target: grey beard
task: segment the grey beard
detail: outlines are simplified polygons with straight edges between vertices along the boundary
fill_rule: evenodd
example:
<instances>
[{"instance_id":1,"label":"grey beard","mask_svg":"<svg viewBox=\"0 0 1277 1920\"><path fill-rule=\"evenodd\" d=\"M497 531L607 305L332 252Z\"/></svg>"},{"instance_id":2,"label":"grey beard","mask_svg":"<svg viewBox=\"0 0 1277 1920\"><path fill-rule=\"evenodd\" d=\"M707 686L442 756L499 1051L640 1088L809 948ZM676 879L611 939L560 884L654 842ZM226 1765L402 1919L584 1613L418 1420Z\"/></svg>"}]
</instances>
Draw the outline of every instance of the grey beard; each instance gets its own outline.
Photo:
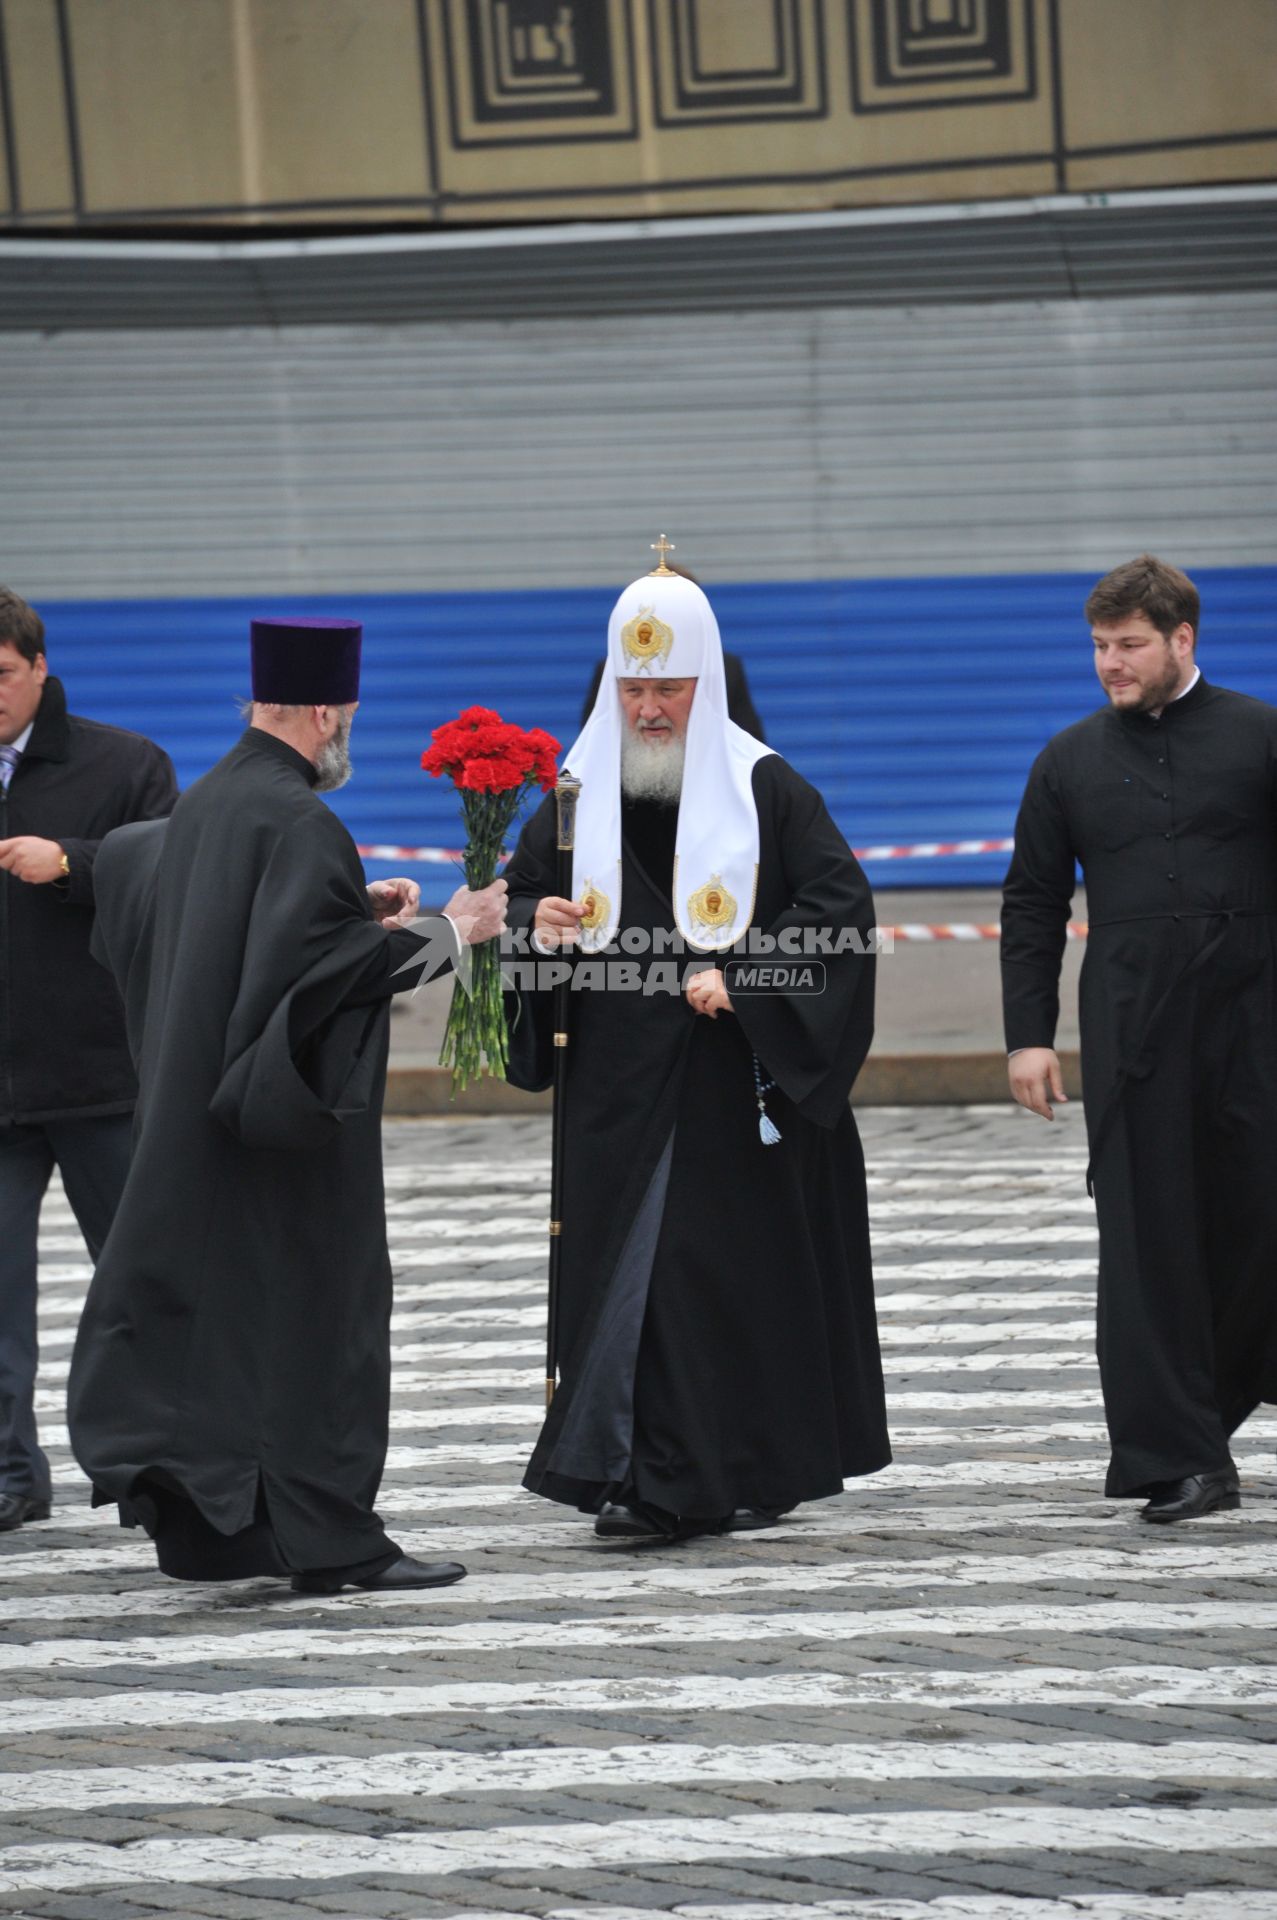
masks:
<instances>
[{"instance_id":1,"label":"grey beard","mask_svg":"<svg viewBox=\"0 0 1277 1920\"><path fill-rule=\"evenodd\" d=\"M352 766L349 750L349 743L352 715L346 715L337 732L320 750L316 759L317 779L314 787L317 792L332 792L344 786L351 776Z\"/></svg>"},{"instance_id":2,"label":"grey beard","mask_svg":"<svg viewBox=\"0 0 1277 1920\"><path fill-rule=\"evenodd\" d=\"M625 798L677 804L681 795L685 757L685 741L671 736L666 745L659 747L648 745L634 732L627 732L623 738L621 752L621 789Z\"/></svg>"}]
</instances>

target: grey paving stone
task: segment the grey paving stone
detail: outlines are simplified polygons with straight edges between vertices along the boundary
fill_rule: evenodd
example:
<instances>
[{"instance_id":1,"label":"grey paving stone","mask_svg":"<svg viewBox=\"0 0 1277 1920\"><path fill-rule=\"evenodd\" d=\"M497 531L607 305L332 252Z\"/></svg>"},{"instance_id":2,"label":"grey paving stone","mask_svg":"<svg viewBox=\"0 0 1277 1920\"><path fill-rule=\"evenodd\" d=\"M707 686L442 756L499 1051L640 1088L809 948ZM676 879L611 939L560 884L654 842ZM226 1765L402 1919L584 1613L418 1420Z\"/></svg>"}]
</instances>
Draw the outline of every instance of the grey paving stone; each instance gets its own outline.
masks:
<instances>
[{"instance_id":1,"label":"grey paving stone","mask_svg":"<svg viewBox=\"0 0 1277 1920\"><path fill-rule=\"evenodd\" d=\"M2 1736L0 1818L6 1777L62 1770L155 1769L293 1759L384 1762L414 1750L470 1755L638 1747L911 1744L918 1759L882 1779L771 1779L757 1760L733 1780L559 1780L551 1786L431 1794L392 1791L186 1803L77 1804L74 1779L59 1805L6 1816L0 1848L30 1845L230 1842L248 1864L255 1844L530 1830L544 1839L544 1865L528 1871L476 1858L454 1874L387 1875L368 1861L344 1878L225 1879L218 1884L0 1892L0 1912L57 1920L135 1920L161 1912L233 1920L306 1920L309 1915L445 1920L473 1911L544 1915L557 1906L638 1905L658 1914L695 1900L811 1901L858 1894L930 1900L943 1893L1078 1893L1256 1887L1277 1893L1277 1850L1084 1849L1051 1842L1052 1815L1122 1810L1159 1818L1277 1812L1271 1779L1145 1778L1145 1755L1169 1742L1266 1741L1277 1719L1262 1700L1057 1698L1035 1684L1046 1666L1103 1689L1107 1669L1157 1667L1206 1680L1215 1667L1258 1679L1270 1662L1271 1630L1240 1624L1169 1631L1140 1625L1139 1610L1191 1600L1229 1608L1277 1604L1277 1466L1269 1439L1251 1448L1245 1511L1151 1542L1131 1507L1102 1503L1103 1423L1088 1340L1075 1345L1087 1365L973 1372L955 1360L1003 1351L999 1333L958 1350L943 1339L957 1322L1086 1319L1075 1307L1015 1309L1015 1294L1088 1293L1093 1281L1040 1275L1037 1261L1093 1258L1093 1243L1058 1240L1051 1214L1026 1232L1013 1171L976 1190L980 1208L945 1219L940 1179L1018 1158L1059 1168L1058 1195L1081 1194L1082 1114L1071 1107L1050 1130L1009 1109L873 1110L860 1118L871 1174L924 1176L932 1189L872 1189L906 1207L883 1223L908 1227L911 1199L936 1240L923 1249L879 1245L883 1317L914 1330L911 1348L887 1347L893 1394L998 1393L1001 1406L896 1410L893 1424L914 1434L889 1477L809 1510L811 1531L698 1543L674 1553L616 1554L594 1544L587 1523L515 1497L519 1450L536 1430L539 1331L507 1316L537 1300L509 1283L540 1280L540 1260L494 1258L451 1270L424 1261L429 1239L404 1242L400 1284L431 1288L412 1314L471 1313L475 1284L490 1288L491 1320L454 1328L425 1319L396 1339L413 1347L412 1374L451 1377L455 1392L403 1382L396 1404L415 1413L393 1441L441 1454L430 1468L391 1468L386 1487L414 1504L394 1524L435 1540L468 1528L470 1582L410 1609L325 1610L296 1604L270 1583L204 1595L160 1580L138 1539L103 1524L61 1487L59 1520L0 1544L0 1577L11 1554L34 1555L21 1579L0 1578L0 1641L207 1637L203 1663L6 1671L0 1703L71 1702L67 1725ZM475 1687L514 1677L530 1688L703 1675L708 1691L698 1710L649 1712L621 1693L588 1709L484 1712L472 1705L378 1717L333 1711L320 1720L165 1721L158 1703L176 1689L217 1702L266 1688ZM384 1630L622 1617L788 1613L795 1631L779 1642L737 1637L687 1644L344 1654L339 1646L301 1661L244 1658L243 1635ZM721 1857L684 1864L642 1857L645 1823L737 1819L743 1814L803 1824L825 1815L887 1815L906 1822L901 1852L751 1859L726 1842ZM498 1171L547 1159L547 1122L521 1119L393 1124L386 1133L391 1198L431 1203L430 1168L477 1161ZM1020 1696L955 1704L945 1698L723 1708L713 1689L731 1681L833 1674L850 1683L1018 1679ZM928 1751L1012 1742L1025 1756L1098 1742L1130 1750L1122 1774L928 1776ZM938 1854L924 1841L928 1815L1020 1809L1040 1819L1045 1839L1032 1849ZM1024 1624L952 1638L899 1629L900 1613L920 1607L1020 1607ZM710 1583L722 1569L844 1568L845 1585L815 1594L782 1584L761 1595L723 1596ZM949 1225L980 1235L960 1249L963 1263L1014 1260L1018 1278L917 1281L910 1269L946 1258ZM182 1612L43 1623L39 1604L109 1593ZM997 1578L957 1588L921 1564L916 1585L875 1581L869 1563L945 1560L986 1560ZM1042 1554L1103 1552L1150 1569L1143 1582L1086 1574L1034 1579ZM616 1570L678 1569L689 1587L599 1603L584 1582ZM1127 1602L1133 1615L1104 1635L1038 1628L1042 1608ZM628 1822L625 1857L588 1867L562 1857L555 1836ZM804 1613L873 1613L873 1636L839 1641L803 1631ZM139 1693L157 1703L148 1725L93 1724L117 1700ZM475 1232L491 1235L529 1192L498 1187ZM65 1337L75 1322L75 1296L46 1287L49 1329ZM1089 1395L1059 1414L1016 1406L1019 1393ZM1157 1560L1166 1546L1198 1550L1202 1571L1189 1578ZM898 1311L892 1297L904 1290L944 1296L944 1312ZM1230 1555L1267 1545L1273 1571L1234 1575ZM524 1600L492 1601L486 1582L513 1574L531 1581ZM1091 1431L1069 1442L1018 1439L1054 1420ZM526 1386L469 1387L474 1367L526 1375ZM436 1498L509 1483L511 1504ZM1017 1478L994 1486L967 1479L993 1458ZM488 1408L524 1406L526 1427L493 1426ZM438 1407L474 1409L464 1425L431 1425ZM133 1545L137 1564L122 1570L92 1560ZM45 1230L69 1231L55 1194ZM57 1554L89 1553L83 1572L63 1568ZM480 1450L496 1443L513 1456L497 1465ZM978 1433L1001 1420L1007 1431L995 1445ZM26 1596L34 1603L19 1620L5 1606Z\"/></svg>"}]
</instances>

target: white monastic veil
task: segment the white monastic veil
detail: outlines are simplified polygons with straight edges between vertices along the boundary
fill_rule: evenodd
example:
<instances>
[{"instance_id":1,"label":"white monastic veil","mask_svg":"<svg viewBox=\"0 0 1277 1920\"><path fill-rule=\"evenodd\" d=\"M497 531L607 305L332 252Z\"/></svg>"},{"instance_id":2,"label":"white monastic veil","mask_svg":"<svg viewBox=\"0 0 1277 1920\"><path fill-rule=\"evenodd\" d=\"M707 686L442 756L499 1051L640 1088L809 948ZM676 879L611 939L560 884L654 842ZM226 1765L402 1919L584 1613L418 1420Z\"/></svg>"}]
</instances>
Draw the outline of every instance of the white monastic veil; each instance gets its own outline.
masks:
<instances>
[{"instance_id":1,"label":"white monastic veil","mask_svg":"<svg viewBox=\"0 0 1277 1920\"><path fill-rule=\"evenodd\" d=\"M704 592L695 583L662 568L633 582L619 597L609 620L607 658L595 705L563 764L582 784L576 822L572 896L590 908L582 927L582 948L596 952L612 942L621 923L621 746L625 724L617 682L623 678L696 679L698 683L689 718L672 887L676 927L695 951L714 952L730 948L751 922L757 882L759 831L751 778L754 764L772 750L735 725L728 716L721 641L715 616Z\"/></svg>"}]
</instances>

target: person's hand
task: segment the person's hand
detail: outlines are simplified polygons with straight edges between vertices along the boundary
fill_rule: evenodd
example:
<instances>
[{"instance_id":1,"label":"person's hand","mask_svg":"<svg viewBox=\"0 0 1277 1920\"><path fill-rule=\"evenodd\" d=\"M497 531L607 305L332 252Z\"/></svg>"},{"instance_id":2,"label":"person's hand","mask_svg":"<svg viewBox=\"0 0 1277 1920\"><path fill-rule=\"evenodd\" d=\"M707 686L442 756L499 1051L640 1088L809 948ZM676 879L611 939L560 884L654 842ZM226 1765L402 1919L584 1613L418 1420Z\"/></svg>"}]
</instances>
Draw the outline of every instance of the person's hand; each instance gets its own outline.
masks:
<instances>
[{"instance_id":1,"label":"person's hand","mask_svg":"<svg viewBox=\"0 0 1277 1920\"><path fill-rule=\"evenodd\" d=\"M19 880L32 884L44 884L64 879L62 864L64 850L58 842L26 835L0 840L0 869L10 872Z\"/></svg>"},{"instance_id":2,"label":"person's hand","mask_svg":"<svg viewBox=\"0 0 1277 1920\"><path fill-rule=\"evenodd\" d=\"M465 945L476 945L498 936L506 927L508 887L505 879L498 879L482 890L459 889L445 905L444 914L452 921Z\"/></svg>"},{"instance_id":3,"label":"person's hand","mask_svg":"<svg viewBox=\"0 0 1277 1920\"><path fill-rule=\"evenodd\" d=\"M539 902L532 927L538 943L542 950L570 946L578 942L580 923L587 909L580 903L557 897L546 897Z\"/></svg>"},{"instance_id":4,"label":"person's hand","mask_svg":"<svg viewBox=\"0 0 1277 1920\"><path fill-rule=\"evenodd\" d=\"M367 888L374 919L386 930L407 926L418 917L420 902L420 886L410 878L399 877L371 883Z\"/></svg>"},{"instance_id":5,"label":"person's hand","mask_svg":"<svg viewBox=\"0 0 1277 1920\"><path fill-rule=\"evenodd\" d=\"M1048 1120L1055 1118L1051 1100L1065 1104L1068 1097L1064 1090L1058 1053L1052 1048L1026 1048L1015 1053L1008 1062L1008 1075L1012 1096L1022 1106Z\"/></svg>"},{"instance_id":6,"label":"person's hand","mask_svg":"<svg viewBox=\"0 0 1277 1920\"><path fill-rule=\"evenodd\" d=\"M733 1012L732 1002L727 992L723 972L717 968L706 968L696 972L686 987L686 998L693 1011L716 1019L721 1011Z\"/></svg>"}]
</instances>

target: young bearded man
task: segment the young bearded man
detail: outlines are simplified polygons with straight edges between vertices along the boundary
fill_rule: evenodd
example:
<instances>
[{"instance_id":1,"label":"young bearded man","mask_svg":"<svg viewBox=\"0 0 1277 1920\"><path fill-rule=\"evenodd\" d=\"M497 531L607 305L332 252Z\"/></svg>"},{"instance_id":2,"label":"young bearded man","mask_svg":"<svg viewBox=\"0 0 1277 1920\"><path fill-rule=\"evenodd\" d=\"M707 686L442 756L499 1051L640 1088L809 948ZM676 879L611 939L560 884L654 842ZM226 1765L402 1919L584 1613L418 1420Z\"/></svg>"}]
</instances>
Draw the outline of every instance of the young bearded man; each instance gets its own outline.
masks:
<instances>
[{"instance_id":1,"label":"young bearded man","mask_svg":"<svg viewBox=\"0 0 1277 1920\"><path fill-rule=\"evenodd\" d=\"M1260 1402L1277 1400L1277 1192L1271 1165L1277 1126L1277 708L1207 683L1196 664L1199 594L1185 574L1146 554L1102 578L1085 605L1105 707L1055 736L1035 761L1021 807L1003 904L1002 973L1011 1092L1023 1106L1049 1120L1063 1091L1055 1048L1059 970L1077 862L1087 882L1089 937L1080 998L1083 1084L1099 1230L1098 1356L1112 1451L1106 1490L1111 1497L1145 1496L1144 1520L1170 1523L1241 1503L1228 1438Z\"/></svg>"}]
</instances>

